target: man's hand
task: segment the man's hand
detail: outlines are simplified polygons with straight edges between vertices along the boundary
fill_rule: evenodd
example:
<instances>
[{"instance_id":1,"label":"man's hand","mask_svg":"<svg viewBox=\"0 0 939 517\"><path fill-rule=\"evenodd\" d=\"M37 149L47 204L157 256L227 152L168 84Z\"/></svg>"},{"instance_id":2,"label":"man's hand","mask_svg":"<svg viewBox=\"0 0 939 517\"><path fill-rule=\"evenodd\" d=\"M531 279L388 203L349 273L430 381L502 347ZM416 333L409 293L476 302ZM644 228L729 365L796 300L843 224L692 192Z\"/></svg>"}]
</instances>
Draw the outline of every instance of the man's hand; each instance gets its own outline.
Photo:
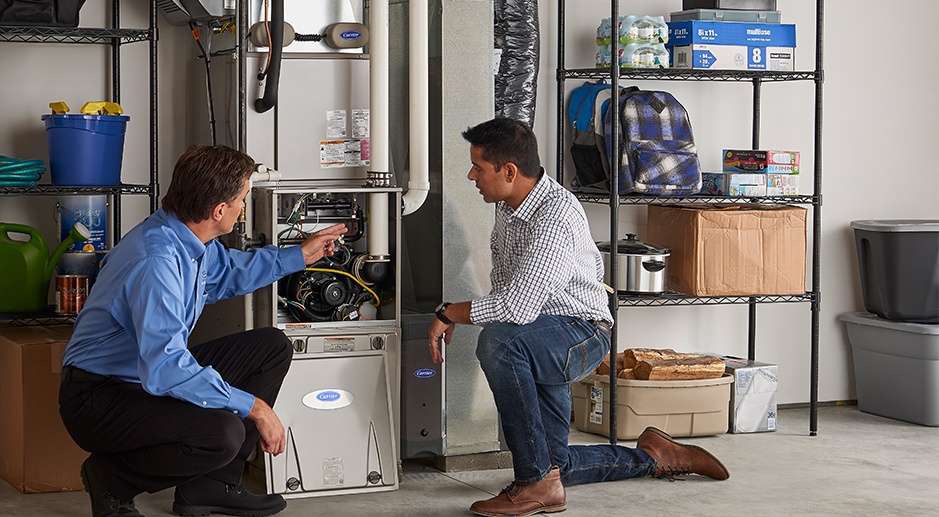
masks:
<instances>
[{"instance_id":1,"label":"man's hand","mask_svg":"<svg viewBox=\"0 0 939 517\"><path fill-rule=\"evenodd\" d=\"M260 436L259 442L263 451L276 456L284 452L286 445L286 437L284 428L280 420L270 406L260 398L255 397L255 401L251 410L247 417L254 422L259 432Z\"/></svg>"},{"instance_id":2,"label":"man's hand","mask_svg":"<svg viewBox=\"0 0 939 517\"><path fill-rule=\"evenodd\" d=\"M335 249L335 241L348 231L345 224L340 223L315 232L300 245L303 252L305 264L310 265L325 257L332 256Z\"/></svg>"},{"instance_id":3,"label":"man's hand","mask_svg":"<svg viewBox=\"0 0 939 517\"><path fill-rule=\"evenodd\" d=\"M429 342L431 358L434 364L441 364L444 360L441 348L444 342L448 345L451 340L452 333L456 324L447 325L438 319L434 318L429 328Z\"/></svg>"},{"instance_id":4,"label":"man's hand","mask_svg":"<svg viewBox=\"0 0 939 517\"><path fill-rule=\"evenodd\" d=\"M450 303L445 310L445 315L452 323L448 325L444 323L439 319L435 317L430 325L428 333L430 352L432 360L435 364L439 364L444 361L440 342L442 337L445 344L450 344L452 337L452 333L457 323L464 324L471 324L470 316L471 302Z\"/></svg>"}]
</instances>

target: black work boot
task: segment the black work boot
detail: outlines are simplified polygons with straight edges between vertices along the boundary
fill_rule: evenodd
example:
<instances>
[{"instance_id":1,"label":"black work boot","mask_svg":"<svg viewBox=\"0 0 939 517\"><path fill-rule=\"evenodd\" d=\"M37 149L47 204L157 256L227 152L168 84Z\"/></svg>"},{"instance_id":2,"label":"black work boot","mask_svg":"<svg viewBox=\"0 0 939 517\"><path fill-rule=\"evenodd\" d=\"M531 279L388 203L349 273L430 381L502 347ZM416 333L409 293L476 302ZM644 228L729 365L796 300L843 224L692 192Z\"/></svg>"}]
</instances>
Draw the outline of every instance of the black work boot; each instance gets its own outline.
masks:
<instances>
[{"instance_id":1,"label":"black work boot","mask_svg":"<svg viewBox=\"0 0 939 517\"><path fill-rule=\"evenodd\" d=\"M81 478L85 490L90 496L93 517L144 517L137 511L133 500L120 500L110 492L102 475L102 471L95 466L96 460L93 454L82 463L80 470Z\"/></svg>"},{"instance_id":2,"label":"black work boot","mask_svg":"<svg viewBox=\"0 0 939 517\"><path fill-rule=\"evenodd\" d=\"M185 517L196 516L207 516L213 513L241 516L266 516L275 514L283 510L286 506L286 501L279 494L267 495L257 495L246 490L243 486L212 479L205 476L201 476L176 487L174 494L173 512Z\"/></svg>"}]
</instances>

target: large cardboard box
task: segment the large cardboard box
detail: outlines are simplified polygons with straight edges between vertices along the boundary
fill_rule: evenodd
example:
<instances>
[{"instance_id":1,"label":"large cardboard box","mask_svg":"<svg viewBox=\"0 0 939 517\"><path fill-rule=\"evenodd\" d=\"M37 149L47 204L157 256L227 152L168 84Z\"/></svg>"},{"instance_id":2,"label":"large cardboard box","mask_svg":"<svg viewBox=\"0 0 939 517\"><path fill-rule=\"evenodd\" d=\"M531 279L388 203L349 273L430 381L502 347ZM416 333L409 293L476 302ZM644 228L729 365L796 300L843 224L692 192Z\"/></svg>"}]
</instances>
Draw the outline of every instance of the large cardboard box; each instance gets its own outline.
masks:
<instances>
[{"instance_id":1,"label":"large cardboard box","mask_svg":"<svg viewBox=\"0 0 939 517\"><path fill-rule=\"evenodd\" d=\"M801 207L772 205L704 205L676 207L652 205L648 209L648 242L669 248L668 283L670 290L697 296L792 295L805 293L806 232L806 209Z\"/></svg>"},{"instance_id":2,"label":"large cardboard box","mask_svg":"<svg viewBox=\"0 0 939 517\"><path fill-rule=\"evenodd\" d=\"M726 374L716 379L673 381L654 381L630 379L617 379L617 426L616 433L618 439L636 439L647 426L654 426L676 437L716 435L727 433L730 390L733 377ZM609 437L610 396L608 375L594 375L572 385L572 391L575 429Z\"/></svg>"},{"instance_id":3,"label":"large cardboard box","mask_svg":"<svg viewBox=\"0 0 939 517\"><path fill-rule=\"evenodd\" d=\"M58 395L60 382L62 354L73 330L70 325L41 327L35 326L0 328L0 475L23 493L56 492L83 489L78 469L88 454L75 444L65 429L58 411Z\"/></svg>"},{"instance_id":4,"label":"large cardboard box","mask_svg":"<svg viewBox=\"0 0 939 517\"><path fill-rule=\"evenodd\" d=\"M721 356L725 363L725 372L734 376L734 383L731 392L729 429L730 433L746 433L775 431L777 422L778 367L774 364L760 362L729 356Z\"/></svg>"}]
</instances>

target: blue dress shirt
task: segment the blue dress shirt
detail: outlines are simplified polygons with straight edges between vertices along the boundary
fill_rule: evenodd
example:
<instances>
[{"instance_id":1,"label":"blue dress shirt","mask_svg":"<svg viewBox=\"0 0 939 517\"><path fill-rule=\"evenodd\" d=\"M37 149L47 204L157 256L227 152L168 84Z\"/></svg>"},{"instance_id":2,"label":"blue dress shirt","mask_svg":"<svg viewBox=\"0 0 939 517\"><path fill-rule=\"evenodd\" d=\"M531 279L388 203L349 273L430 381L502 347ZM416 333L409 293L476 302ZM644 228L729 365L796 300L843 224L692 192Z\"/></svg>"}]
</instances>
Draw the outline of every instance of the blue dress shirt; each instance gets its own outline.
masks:
<instances>
[{"instance_id":1,"label":"blue dress shirt","mask_svg":"<svg viewBox=\"0 0 939 517\"><path fill-rule=\"evenodd\" d=\"M226 408L244 419L253 407L254 396L232 387L210 366L199 365L187 349L188 339L205 305L251 292L306 267L300 246L280 249L270 246L245 252L227 249L215 239L204 245L182 221L160 209L127 233L107 255L90 295L76 319L74 331L63 358L63 365L140 384L148 393L158 396L171 396L208 408Z\"/></svg>"}]
</instances>

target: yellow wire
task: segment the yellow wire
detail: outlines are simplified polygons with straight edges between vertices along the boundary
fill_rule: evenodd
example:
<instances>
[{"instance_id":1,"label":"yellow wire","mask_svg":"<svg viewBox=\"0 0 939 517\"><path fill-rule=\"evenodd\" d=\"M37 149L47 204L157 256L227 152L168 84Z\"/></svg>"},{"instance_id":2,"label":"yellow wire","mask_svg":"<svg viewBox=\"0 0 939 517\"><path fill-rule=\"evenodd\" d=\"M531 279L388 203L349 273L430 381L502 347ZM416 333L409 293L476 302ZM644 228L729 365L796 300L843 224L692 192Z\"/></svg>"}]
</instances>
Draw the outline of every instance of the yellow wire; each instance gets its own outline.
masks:
<instances>
[{"instance_id":1,"label":"yellow wire","mask_svg":"<svg viewBox=\"0 0 939 517\"><path fill-rule=\"evenodd\" d=\"M327 273L335 273L340 274L352 279L369 293L372 295L375 301L374 301L373 305L377 307L380 305L380 299L376 293L358 279L352 275L343 271L330 269L320 268L305 268L306 271L322 272Z\"/></svg>"}]
</instances>

